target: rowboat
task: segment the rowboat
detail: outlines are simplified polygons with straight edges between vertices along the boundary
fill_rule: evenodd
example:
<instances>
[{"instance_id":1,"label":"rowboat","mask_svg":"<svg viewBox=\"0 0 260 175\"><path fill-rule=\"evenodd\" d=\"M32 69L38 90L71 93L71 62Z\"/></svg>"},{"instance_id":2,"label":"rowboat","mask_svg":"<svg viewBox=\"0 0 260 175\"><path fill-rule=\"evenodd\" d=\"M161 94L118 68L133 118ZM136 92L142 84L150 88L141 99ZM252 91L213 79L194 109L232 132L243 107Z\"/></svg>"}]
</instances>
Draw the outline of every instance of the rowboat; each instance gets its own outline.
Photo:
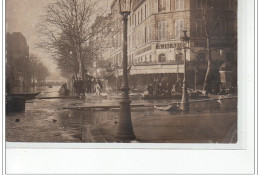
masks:
<instances>
[{"instance_id":1,"label":"rowboat","mask_svg":"<svg viewBox=\"0 0 260 175\"><path fill-rule=\"evenodd\" d=\"M170 104L166 105L154 105L154 108L158 110L167 111L178 111L179 109L179 104Z\"/></svg>"}]
</instances>

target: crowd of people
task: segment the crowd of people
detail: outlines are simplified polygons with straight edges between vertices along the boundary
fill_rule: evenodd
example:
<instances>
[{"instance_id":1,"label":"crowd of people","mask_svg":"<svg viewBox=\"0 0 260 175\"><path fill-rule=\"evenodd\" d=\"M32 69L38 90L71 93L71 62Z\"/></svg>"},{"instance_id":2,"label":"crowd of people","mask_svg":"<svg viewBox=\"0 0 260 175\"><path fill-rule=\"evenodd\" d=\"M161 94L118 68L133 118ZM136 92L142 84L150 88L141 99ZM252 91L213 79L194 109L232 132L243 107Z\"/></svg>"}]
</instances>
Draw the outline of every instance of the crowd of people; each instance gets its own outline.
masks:
<instances>
[{"instance_id":1,"label":"crowd of people","mask_svg":"<svg viewBox=\"0 0 260 175\"><path fill-rule=\"evenodd\" d=\"M77 95L81 95L85 96L85 94L90 93L95 93L96 95L100 95L102 87L102 83L100 79L93 78L89 78L85 80L80 78L74 77L73 75L72 80L73 92L77 94Z\"/></svg>"},{"instance_id":2,"label":"crowd of people","mask_svg":"<svg viewBox=\"0 0 260 175\"><path fill-rule=\"evenodd\" d=\"M164 80L154 79L154 81L150 83L149 84L147 87L148 95L173 95L173 94L181 92L181 89L182 85L180 81L176 81L176 83L175 84L171 84L168 82Z\"/></svg>"}]
</instances>

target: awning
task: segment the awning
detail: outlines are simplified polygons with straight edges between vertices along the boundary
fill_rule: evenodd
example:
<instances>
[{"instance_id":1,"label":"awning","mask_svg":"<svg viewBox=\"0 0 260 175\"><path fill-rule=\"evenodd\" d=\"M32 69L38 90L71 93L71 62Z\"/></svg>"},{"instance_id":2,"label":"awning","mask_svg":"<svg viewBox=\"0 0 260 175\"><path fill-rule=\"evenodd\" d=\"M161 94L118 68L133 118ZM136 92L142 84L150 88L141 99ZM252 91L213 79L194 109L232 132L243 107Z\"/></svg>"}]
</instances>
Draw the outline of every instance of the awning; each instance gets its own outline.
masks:
<instances>
[{"instance_id":1,"label":"awning","mask_svg":"<svg viewBox=\"0 0 260 175\"><path fill-rule=\"evenodd\" d=\"M133 75L150 74L161 74L178 73L183 73L184 71L184 64L178 64L180 65L174 64L152 64L146 63L148 64L133 65L127 69L131 68L130 69L129 75ZM118 69L118 76L122 76L123 72L122 68Z\"/></svg>"},{"instance_id":2,"label":"awning","mask_svg":"<svg viewBox=\"0 0 260 175\"><path fill-rule=\"evenodd\" d=\"M182 64L176 65L178 64L157 64L153 65L134 65L132 66L130 71L130 75L148 74L160 74L177 73L183 73L184 71L184 65Z\"/></svg>"}]
</instances>

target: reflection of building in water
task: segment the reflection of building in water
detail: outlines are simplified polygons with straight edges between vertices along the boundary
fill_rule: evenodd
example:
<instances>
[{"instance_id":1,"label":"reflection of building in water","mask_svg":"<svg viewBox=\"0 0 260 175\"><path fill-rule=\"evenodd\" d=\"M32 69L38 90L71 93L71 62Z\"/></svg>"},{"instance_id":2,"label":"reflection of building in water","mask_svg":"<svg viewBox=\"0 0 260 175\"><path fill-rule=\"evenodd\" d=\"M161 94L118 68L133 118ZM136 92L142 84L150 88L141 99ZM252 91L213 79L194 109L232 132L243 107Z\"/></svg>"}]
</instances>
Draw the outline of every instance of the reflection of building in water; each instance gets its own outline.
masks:
<instances>
[{"instance_id":1,"label":"reflection of building in water","mask_svg":"<svg viewBox=\"0 0 260 175\"><path fill-rule=\"evenodd\" d=\"M27 44L26 38L24 37L22 33L20 33L16 32L11 34L9 33L6 34L6 74L7 84L8 82L11 87L23 87L30 84L31 80L31 76L28 72L29 67L26 66L29 59L29 47Z\"/></svg>"},{"instance_id":2,"label":"reflection of building in water","mask_svg":"<svg viewBox=\"0 0 260 175\"><path fill-rule=\"evenodd\" d=\"M194 77L197 73L197 82L200 88L203 83L207 67L207 62L206 37L202 13L203 11L202 0L133 0L133 9L128 21L128 62L131 67L129 67L130 79L131 88L144 85L151 81L156 77L160 79L164 78L170 80L175 81L177 72L183 73L183 54L178 49L181 35L183 30L187 30L190 37L190 50L187 51L188 69L188 87L194 87ZM236 37L237 29L236 25L237 17L237 0L220 0L216 1L209 1L207 13L208 17L207 24L208 27L213 27L210 32L210 48L215 50L211 51L213 63L212 66L215 71L215 81L219 81L219 69L222 63L228 62L236 68L237 48L236 46L237 42ZM117 34L113 35L111 39L114 47L111 51L111 56L110 60L114 68L119 70L119 76L122 75L122 54L121 50L122 44L122 32L119 30ZM114 0L111 5L113 16L116 21L115 30L121 27L120 16L118 12L118 1ZM180 66L178 70L178 63Z\"/></svg>"}]
</instances>

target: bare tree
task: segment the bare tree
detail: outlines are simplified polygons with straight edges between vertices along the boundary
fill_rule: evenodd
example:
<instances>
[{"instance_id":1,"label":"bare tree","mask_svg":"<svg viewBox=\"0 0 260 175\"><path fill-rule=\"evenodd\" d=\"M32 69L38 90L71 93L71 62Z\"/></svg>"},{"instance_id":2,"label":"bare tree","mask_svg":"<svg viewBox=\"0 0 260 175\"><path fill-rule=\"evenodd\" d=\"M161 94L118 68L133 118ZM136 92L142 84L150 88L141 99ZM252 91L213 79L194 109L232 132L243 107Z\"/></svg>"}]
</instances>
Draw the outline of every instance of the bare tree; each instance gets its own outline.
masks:
<instances>
[{"instance_id":1,"label":"bare tree","mask_svg":"<svg viewBox=\"0 0 260 175\"><path fill-rule=\"evenodd\" d=\"M29 59L27 65L28 63L27 69L30 75L31 75L33 86L35 85L35 84L37 80L37 84L42 83L43 83L50 74L49 70L44 66L42 62L38 56L32 53L30 53Z\"/></svg>"},{"instance_id":2,"label":"bare tree","mask_svg":"<svg viewBox=\"0 0 260 175\"><path fill-rule=\"evenodd\" d=\"M98 16L102 16L106 13L106 9L101 9L97 10L97 8L100 8L100 2L105 2L100 0L57 0L54 2L49 4L46 8L45 14L41 18L41 22L38 26L38 30L42 38L39 46L46 49L54 55L59 68L78 73L81 78L83 78L86 70L85 63L91 63L91 59L92 59L90 51L94 52L94 50L91 50L90 41L93 37L101 31L103 26L102 21L99 23L95 23L95 27L93 27L94 20Z\"/></svg>"},{"instance_id":3,"label":"bare tree","mask_svg":"<svg viewBox=\"0 0 260 175\"><path fill-rule=\"evenodd\" d=\"M202 9L201 10L201 14L203 26L203 31L206 38L206 48L208 61L208 65L206 75L204 81L203 87L203 91L208 91L210 82L210 75L212 71L212 58L211 54L214 49L211 46L211 39L218 36L219 34L220 33L216 32L219 24L220 22L220 16L221 10L216 6L216 2L212 0L201 0Z\"/></svg>"}]
</instances>

